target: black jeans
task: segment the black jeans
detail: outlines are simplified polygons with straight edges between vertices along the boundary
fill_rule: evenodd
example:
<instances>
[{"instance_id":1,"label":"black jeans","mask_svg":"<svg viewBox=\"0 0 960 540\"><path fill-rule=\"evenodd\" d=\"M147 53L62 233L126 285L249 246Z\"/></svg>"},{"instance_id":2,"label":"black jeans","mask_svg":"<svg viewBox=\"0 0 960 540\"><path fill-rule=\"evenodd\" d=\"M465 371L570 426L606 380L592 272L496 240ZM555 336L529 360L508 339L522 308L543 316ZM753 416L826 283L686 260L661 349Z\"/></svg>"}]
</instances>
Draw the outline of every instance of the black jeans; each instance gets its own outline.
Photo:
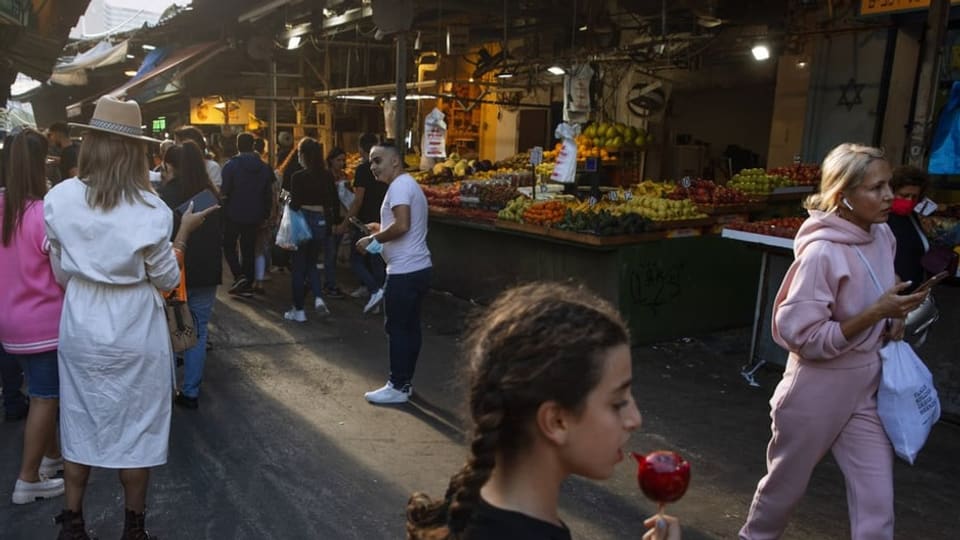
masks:
<instances>
[{"instance_id":1,"label":"black jeans","mask_svg":"<svg viewBox=\"0 0 960 540\"><path fill-rule=\"evenodd\" d=\"M412 379L422 343L421 324L421 307L423 299L428 291L431 272L431 267L420 271L404 274L387 275L384 300L385 318L385 327L389 342L390 374L389 380L395 388L401 389L410 384Z\"/></svg>"},{"instance_id":2,"label":"black jeans","mask_svg":"<svg viewBox=\"0 0 960 540\"><path fill-rule=\"evenodd\" d=\"M20 390L24 380L23 373L16 357L12 355L8 355L0 345L0 385L3 391L3 402L6 416L19 416L24 412L27 406L27 399Z\"/></svg>"},{"instance_id":3,"label":"black jeans","mask_svg":"<svg viewBox=\"0 0 960 540\"><path fill-rule=\"evenodd\" d=\"M255 276L254 271L255 249L259 224L240 224L225 218L223 236L223 253L235 280L244 277L252 282ZM240 257L238 258L237 249L238 239L239 241Z\"/></svg>"}]
</instances>

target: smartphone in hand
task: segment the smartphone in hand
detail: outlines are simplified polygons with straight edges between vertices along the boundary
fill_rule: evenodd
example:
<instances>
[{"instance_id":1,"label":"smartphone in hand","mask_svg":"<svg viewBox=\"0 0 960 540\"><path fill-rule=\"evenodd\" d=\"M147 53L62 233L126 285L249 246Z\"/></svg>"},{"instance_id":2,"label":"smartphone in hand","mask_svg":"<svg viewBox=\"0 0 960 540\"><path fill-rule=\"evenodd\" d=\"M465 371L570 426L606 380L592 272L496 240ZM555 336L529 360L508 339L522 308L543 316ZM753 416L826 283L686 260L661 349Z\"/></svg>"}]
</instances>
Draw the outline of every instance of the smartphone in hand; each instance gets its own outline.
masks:
<instances>
[{"instance_id":1,"label":"smartphone in hand","mask_svg":"<svg viewBox=\"0 0 960 540\"><path fill-rule=\"evenodd\" d=\"M370 231L368 227L361 221L356 217L350 217L349 222L361 231L365 235L369 235Z\"/></svg>"},{"instance_id":2,"label":"smartphone in hand","mask_svg":"<svg viewBox=\"0 0 960 540\"><path fill-rule=\"evenodd\" d=\"M176 209L179 214L182 215L188 210L191 200L194 204L192 211L195 213L201 212L220 203L219 202L215 194L209 190L203 190L185 202Z\"/></svg>"},{"instance_id":3,"label":"smartphone in hand","mask_svg":"<svg viewBox=\"0 0 960 540\"><path fill-rule=\"evenodd\" d=\"M933 276L920 285L914 292L923 292L931 290L935 286L948 277L949 277L949 272L943 271Z\"/></svg>"}]
</instances>

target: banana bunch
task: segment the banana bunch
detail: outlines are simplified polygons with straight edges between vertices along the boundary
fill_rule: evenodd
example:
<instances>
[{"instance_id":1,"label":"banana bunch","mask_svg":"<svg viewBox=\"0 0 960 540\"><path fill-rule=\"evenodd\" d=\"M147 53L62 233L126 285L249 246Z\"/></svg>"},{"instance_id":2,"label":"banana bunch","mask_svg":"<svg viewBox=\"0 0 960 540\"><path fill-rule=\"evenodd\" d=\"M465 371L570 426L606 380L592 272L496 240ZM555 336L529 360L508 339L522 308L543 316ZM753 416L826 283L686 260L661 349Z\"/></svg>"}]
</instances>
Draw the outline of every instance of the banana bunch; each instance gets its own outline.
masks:
<instances>
[{"instance_id":1,"label":"banana bunch","mask_svg":"<svg viewBox=\"0 0 960 540\"><path fill-rule=\"evenodd\" d=\"M497 215L498 219L517 222L521 222L523 216L526 210L533 204L532 200L524 196L520 196L510 201Z\"/></svg>"},{"instance_id":2,"label":"banana bunch","mask_svg":"<svg viewBox=\"0 0 960 540\"><path fill-rule=\"evenodd\" d=\"M633 192L636 197L647 197L660 198L673 190L673 186L667 183L655 182L648 179L639 184L634 187Z\"/></svg>"}]
</instances>

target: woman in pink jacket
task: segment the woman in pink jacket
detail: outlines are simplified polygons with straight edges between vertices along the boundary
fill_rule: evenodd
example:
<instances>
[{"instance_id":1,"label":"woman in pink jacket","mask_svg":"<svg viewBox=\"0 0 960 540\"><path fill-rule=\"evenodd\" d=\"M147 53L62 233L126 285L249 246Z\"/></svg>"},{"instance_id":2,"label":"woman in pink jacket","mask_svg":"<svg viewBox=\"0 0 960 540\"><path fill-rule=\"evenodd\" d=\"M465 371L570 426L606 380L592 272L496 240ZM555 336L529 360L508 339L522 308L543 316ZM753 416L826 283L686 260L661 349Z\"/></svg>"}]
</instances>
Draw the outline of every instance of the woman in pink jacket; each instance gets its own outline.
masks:
<instances>
[{"instance_id":1,"label":"woman in pink jacket","mask_svg":"<svg viewBox=\"0 0 960 540\"><path fill-rule=\"evenodd\" d=\"M772 436L767 451L767 474L760 482L739 538L754 540L776 539L782 535L791 512L804 493L814 467L830 450L845 477L852 539L893 539L893 450L878 417L876 396L881 374L879 350L886 339L902 339L905 314L921 303L926 293L900 294L910 283L900 283L894 272L895 238L886 223L893 198L890 167L879 149L846 143L831 151L823 162L820 192L806 201L810 215L795 237L795 261L788 271L774 302L772 333L775 341L791 352L784 374L771 399ZM868 262L886 292L880 295L867 266Z\"/></svg>"},{"instance_id":2,"label":"woman in pink jacket","mask_svg":"<svg viewBox=\"0 0 960 540\"><path fill-rule=\"evenodd\" d=\"M0 177L0 283L0 353L17 358L27 378L30 405L25 428L21 468L12 496L13 504L23 504L64 494L64 480L51 477L64 468L56 437L56 422L59 408L58 345L59 324L64 294L54 277L50 261L50 246L46 236L43 215L43 198L46 192L45 163L48 143L46 137L35 130L27 128L7 137L4 144Z\"/></svg>"}]
</instances>

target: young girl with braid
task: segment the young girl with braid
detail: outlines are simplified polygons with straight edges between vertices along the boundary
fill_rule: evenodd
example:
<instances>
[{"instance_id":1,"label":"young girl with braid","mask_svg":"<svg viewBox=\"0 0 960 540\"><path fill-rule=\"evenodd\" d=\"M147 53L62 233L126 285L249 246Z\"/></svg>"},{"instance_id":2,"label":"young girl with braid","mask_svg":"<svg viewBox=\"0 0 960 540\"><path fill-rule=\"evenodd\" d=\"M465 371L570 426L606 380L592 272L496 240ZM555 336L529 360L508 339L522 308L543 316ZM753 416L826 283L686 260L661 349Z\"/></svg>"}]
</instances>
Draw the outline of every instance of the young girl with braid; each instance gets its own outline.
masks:
<instances>
[{"instance_id":1,"label":"young girl with braid","mask_svg":"<svg viewBox=\"0 0 960 540\"><path fill-rule=\"evenodd\" d=\"M414 493L407 506L407 531L409 540L455 539L460 540L568 540L572 536L557 513L561 482L572 473L592 479L607 479L621 460L631 432L639 427L642 419L631 394L632 373L628 331L615 308L584 290L558 284L531 284L507 291L474 323L465 343L470 369L469 410L473 426L469 458L461 471L452 477L444 499L435 501L423 493ZM681 532L675 518L660 515L647 519L645 539L678 540Z\"/></svg>"}]
</instances>

